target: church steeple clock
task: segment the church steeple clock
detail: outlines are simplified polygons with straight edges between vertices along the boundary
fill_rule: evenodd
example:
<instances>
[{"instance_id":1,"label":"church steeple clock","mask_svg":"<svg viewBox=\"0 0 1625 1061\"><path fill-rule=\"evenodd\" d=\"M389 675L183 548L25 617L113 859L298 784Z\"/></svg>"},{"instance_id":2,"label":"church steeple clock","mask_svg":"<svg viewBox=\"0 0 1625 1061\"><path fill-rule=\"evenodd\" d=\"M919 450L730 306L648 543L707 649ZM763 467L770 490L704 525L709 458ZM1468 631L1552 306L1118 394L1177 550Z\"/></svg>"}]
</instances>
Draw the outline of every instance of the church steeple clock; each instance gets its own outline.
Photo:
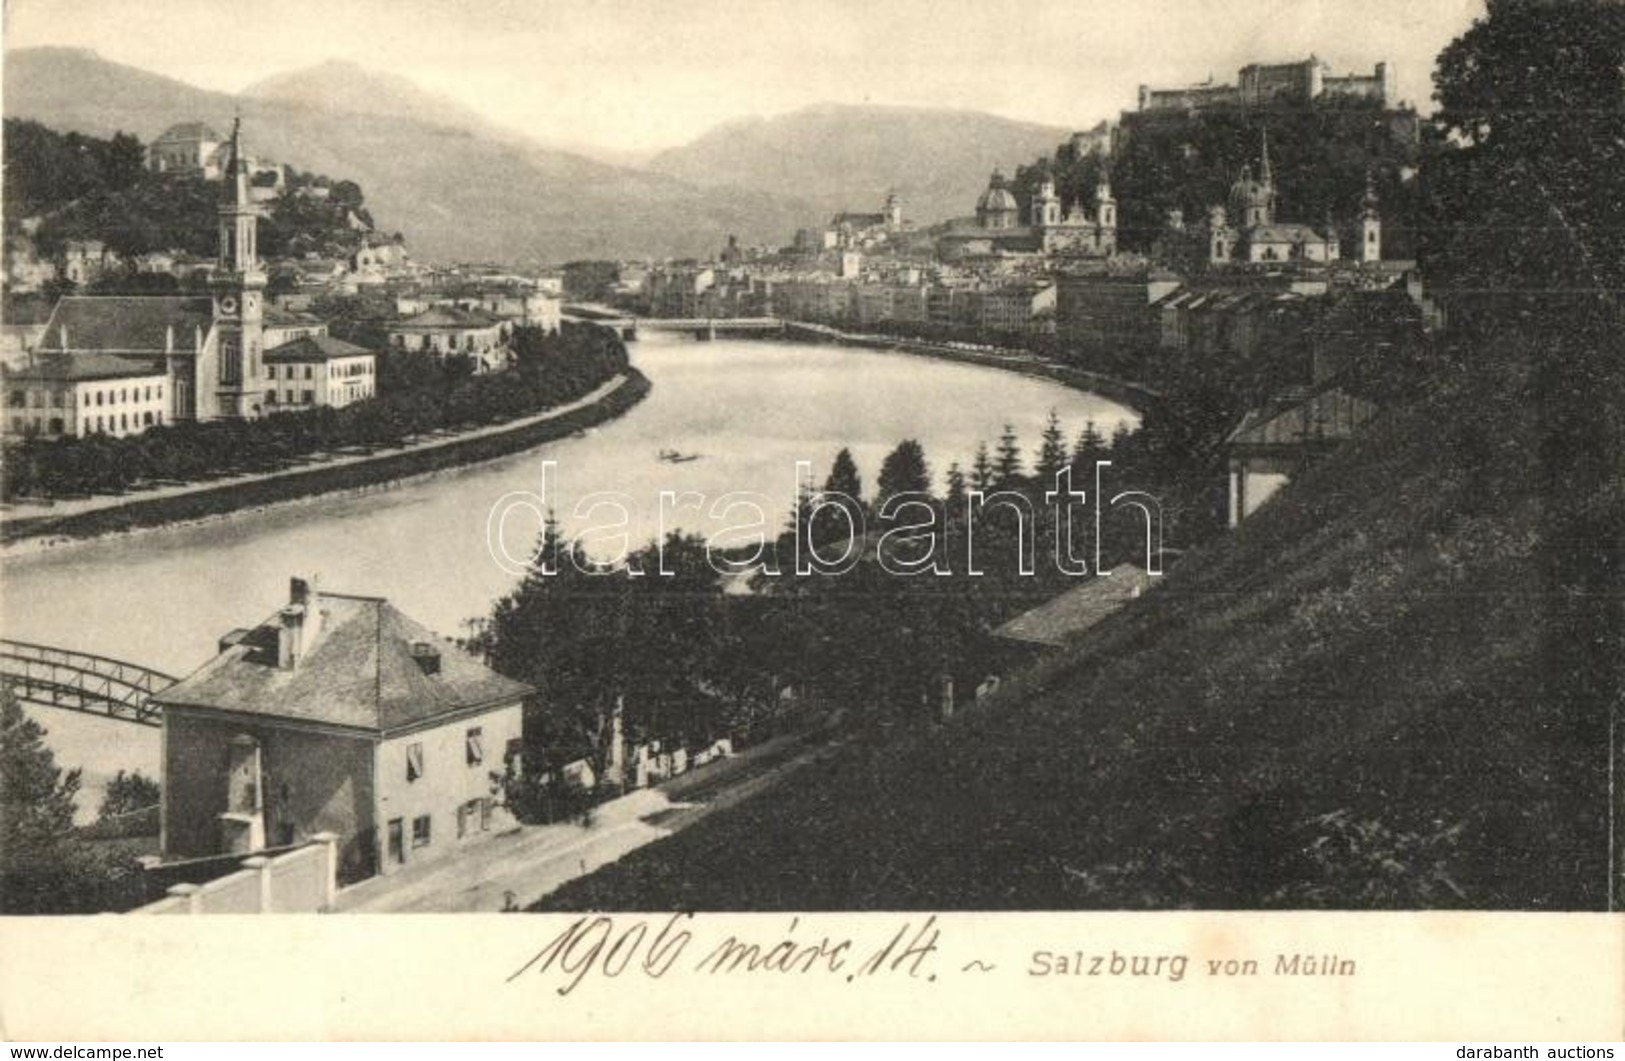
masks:
<instances>
[{"instance_id":1,"label":"church steeple clock","mask_svg":"<svg viewBox=\"0 0 1625 1061\"><path fill-rule=\"evenodd\" d=\"M263 301L267 279L257 258L257 212L249 197L249 167L242 150L239 118L234 122L221 202L218 208L219 228L219 256L212 285L214 317L218 339L215 415L225 417L255 417L262 411ZM198 379L199 391L208 387L210 381Z\"/></svg>"}]
</instances>

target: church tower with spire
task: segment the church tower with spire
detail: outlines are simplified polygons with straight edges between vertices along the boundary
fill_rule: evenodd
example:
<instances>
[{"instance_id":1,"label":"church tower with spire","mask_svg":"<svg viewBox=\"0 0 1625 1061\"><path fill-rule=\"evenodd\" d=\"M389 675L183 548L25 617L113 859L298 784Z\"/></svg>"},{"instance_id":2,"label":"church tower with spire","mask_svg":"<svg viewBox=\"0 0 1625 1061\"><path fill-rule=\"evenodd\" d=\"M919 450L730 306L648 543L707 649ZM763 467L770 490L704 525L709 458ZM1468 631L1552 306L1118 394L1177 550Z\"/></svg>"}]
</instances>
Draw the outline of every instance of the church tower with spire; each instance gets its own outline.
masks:
<instances>
[{"instance_id":1,"label":"church tower with spire","mask_svg":"<svg viewBox=\"0 0 1625 1061\"><path fill-rule=\"evenodd\" d=\"M1370 171L1366 175L1366 187L1361 203L1360 246L1357 258L1362 264L1380 261L1382 256L1381 243L1381 222L1376 193Z\"/></svg>"},{"instance_id":2,"label":"church tower with spire","mask_svg":"<svg viewBox=\"0 0 1625 1061\"><path fill-rule=\"evenodd\" d=\"M264 388L262 376L264 293L267 281L257 255L257 211L250 198L248 161L243 152L239 117L234 121L221 203L218 208L219 256L211 287L218 346L213 380L200 373L196 383L200 397L212 389L216 399L208 413L223 418L257 417L262 411Z\"/></svg>"}]
</instances>

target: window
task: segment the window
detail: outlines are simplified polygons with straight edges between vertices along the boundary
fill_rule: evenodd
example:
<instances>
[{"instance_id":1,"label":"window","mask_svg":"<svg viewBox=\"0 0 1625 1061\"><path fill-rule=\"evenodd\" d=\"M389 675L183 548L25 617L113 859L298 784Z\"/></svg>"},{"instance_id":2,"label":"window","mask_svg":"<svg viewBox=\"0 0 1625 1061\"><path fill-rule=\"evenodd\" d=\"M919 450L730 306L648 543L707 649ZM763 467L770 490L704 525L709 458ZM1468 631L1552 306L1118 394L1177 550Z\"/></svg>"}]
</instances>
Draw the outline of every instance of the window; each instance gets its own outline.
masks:
<instances>
[{"instance_id":1,"label":"window","mask_svg":"<svg viewBox=\"0 0 1625 1061\"><path fill-rule=\"evenodd\" d=\"M413 819L412 834L412 844L413 848L428 846L431 841L431 817L427 815L421 815Z\"/></svg>"},{"instance_id":2,"label":"window","mask_svg":"<svg viewBox=\"0 0 1625 1061\"><path fill-rule=\"evenodd\" d=\"M313 378L313 371L312 366L306 365L304 368L304 377L307 381Z\"/></svg>"},{"instance_id":3,"label":"window","mask_svg":"<svg viewBox=\"0 0 1625 1061\"><path fill-rule=\"evenodd\" d=\"M457 833L459 840L476 831L489 831L491 823L492 801L488 798L474 798L457 807Z\"/></svg>"},{"instance_id":4,"label":"window","mask_svg":"<svg viewBox=\"0 0 1625 1061\"><path fill-rule=\"evenodd\" d=\"M302 402L305 404L312 404L314 400L314 391L307 389L302 391Z\"/></svg>"},{"instance_id":5,"label":"window","mask_svg":"<svg viewBox=\"0 0 1625 1061\"><path fill-rule=\"evenodd\" d=\"M62 418L58 417L52 417L49 422L49 432L52 434L59 434L63 433L64 427L64 422Z\"/></svg>"},{"instance_id":6,"label":"window","mask_svg":"<svg viewBox=\"0 0 1625 1061\"><path fill-rule=\"evenodd\" d=\"M415 781L422 777L424 773L423 751L421 742L415 742L407 746L406 755L406 775L409 782Z\"/></svg>"},{"instance_id":7,"label":"window","mask_svg":"<svg viewBox=\"0 0 1625 1061\"><path fill-rule=\"evenodd\" d=\"M482 730L479 726L467 730L465 743L467 763L471 765L478 765L482 763L484 758Z\"/></svg>"},{"instance_id":8,"label":"window","mask_svg":"<svg viewBox=\"0 0 1625 1061\"><path fill-rule=\"evenodd\" d=\"M22 390L14 390L10 393L9 400L9 405L14 408L21 408L25 406L26 402L26 392Z\"/></svg>"}]
</instances>

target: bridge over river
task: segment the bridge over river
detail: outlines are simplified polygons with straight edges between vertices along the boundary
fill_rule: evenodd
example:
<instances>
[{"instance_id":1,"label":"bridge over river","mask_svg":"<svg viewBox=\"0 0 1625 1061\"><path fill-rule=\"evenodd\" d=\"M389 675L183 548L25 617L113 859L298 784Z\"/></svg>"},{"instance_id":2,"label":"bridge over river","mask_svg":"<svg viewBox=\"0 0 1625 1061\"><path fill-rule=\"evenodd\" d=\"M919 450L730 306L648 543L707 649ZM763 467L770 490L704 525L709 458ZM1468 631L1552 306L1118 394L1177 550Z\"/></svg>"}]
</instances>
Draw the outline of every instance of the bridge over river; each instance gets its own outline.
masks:
<instances>
[{"instance_id":1,"label":"bridge over river","mask_svg":"<svg viewBox=\"0 0 1625 1061\"><path fill-rule=\"evenodd\" d=\"M718 334L743 335L777 334L784 330L786 323L772 316L748 317L640 318L609 307L593 304L569 304L564 307L563 315L566 319L593 323L612 328L625 340L636 340L639 329L685 333L702 340L714 340Z\"/></svg>"},{"instance_id":2,"label":"bridge over river","mask_svg":"<svg viewBox=\"0 0 1625 1061\"><path fill-rule=\"evenodd\" d=\"M0 640L0 688L10 692L22 703L63 709L150 727L161 726L161 710L152 699L179 679L140 665L80 651L13 640Z\"/></svg>"}]
</instances>

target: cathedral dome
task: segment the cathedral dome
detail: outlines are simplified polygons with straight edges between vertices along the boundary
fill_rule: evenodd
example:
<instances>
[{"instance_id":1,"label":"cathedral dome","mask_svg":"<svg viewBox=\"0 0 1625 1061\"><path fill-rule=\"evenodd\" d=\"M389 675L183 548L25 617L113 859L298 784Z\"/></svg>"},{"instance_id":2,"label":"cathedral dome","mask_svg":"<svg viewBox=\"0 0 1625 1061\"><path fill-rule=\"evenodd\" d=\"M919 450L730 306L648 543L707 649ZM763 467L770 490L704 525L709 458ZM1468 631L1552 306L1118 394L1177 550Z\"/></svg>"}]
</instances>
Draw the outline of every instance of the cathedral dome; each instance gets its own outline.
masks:
<instances>
[{"instance_id":1,"label":"cathedral dome","mask_svg":"<svg viewBox=\"0 0 1625 1061\"><path fill-rule=\"evenodd\" d=\"M1001 187L991 187L978 199L977 208L979 212L992 212L1015 211L1019 209L1016 199L1008 189Z\"/></svg>"},{"instance_id":2,"label":"cathedral dome","mask_svg":"<svg viewBox=\"0 0 1625 1061\"><path fill-rule=\"evenodd\" d=\"M1268 206L1273 196L1273 191L1268 184L1261 182L1253 177L1251 172L1248 168L1230 188L1230 200L1232 205L1238 209L1244 209L1249 206Z\"/></svg>"}]
</instances>

